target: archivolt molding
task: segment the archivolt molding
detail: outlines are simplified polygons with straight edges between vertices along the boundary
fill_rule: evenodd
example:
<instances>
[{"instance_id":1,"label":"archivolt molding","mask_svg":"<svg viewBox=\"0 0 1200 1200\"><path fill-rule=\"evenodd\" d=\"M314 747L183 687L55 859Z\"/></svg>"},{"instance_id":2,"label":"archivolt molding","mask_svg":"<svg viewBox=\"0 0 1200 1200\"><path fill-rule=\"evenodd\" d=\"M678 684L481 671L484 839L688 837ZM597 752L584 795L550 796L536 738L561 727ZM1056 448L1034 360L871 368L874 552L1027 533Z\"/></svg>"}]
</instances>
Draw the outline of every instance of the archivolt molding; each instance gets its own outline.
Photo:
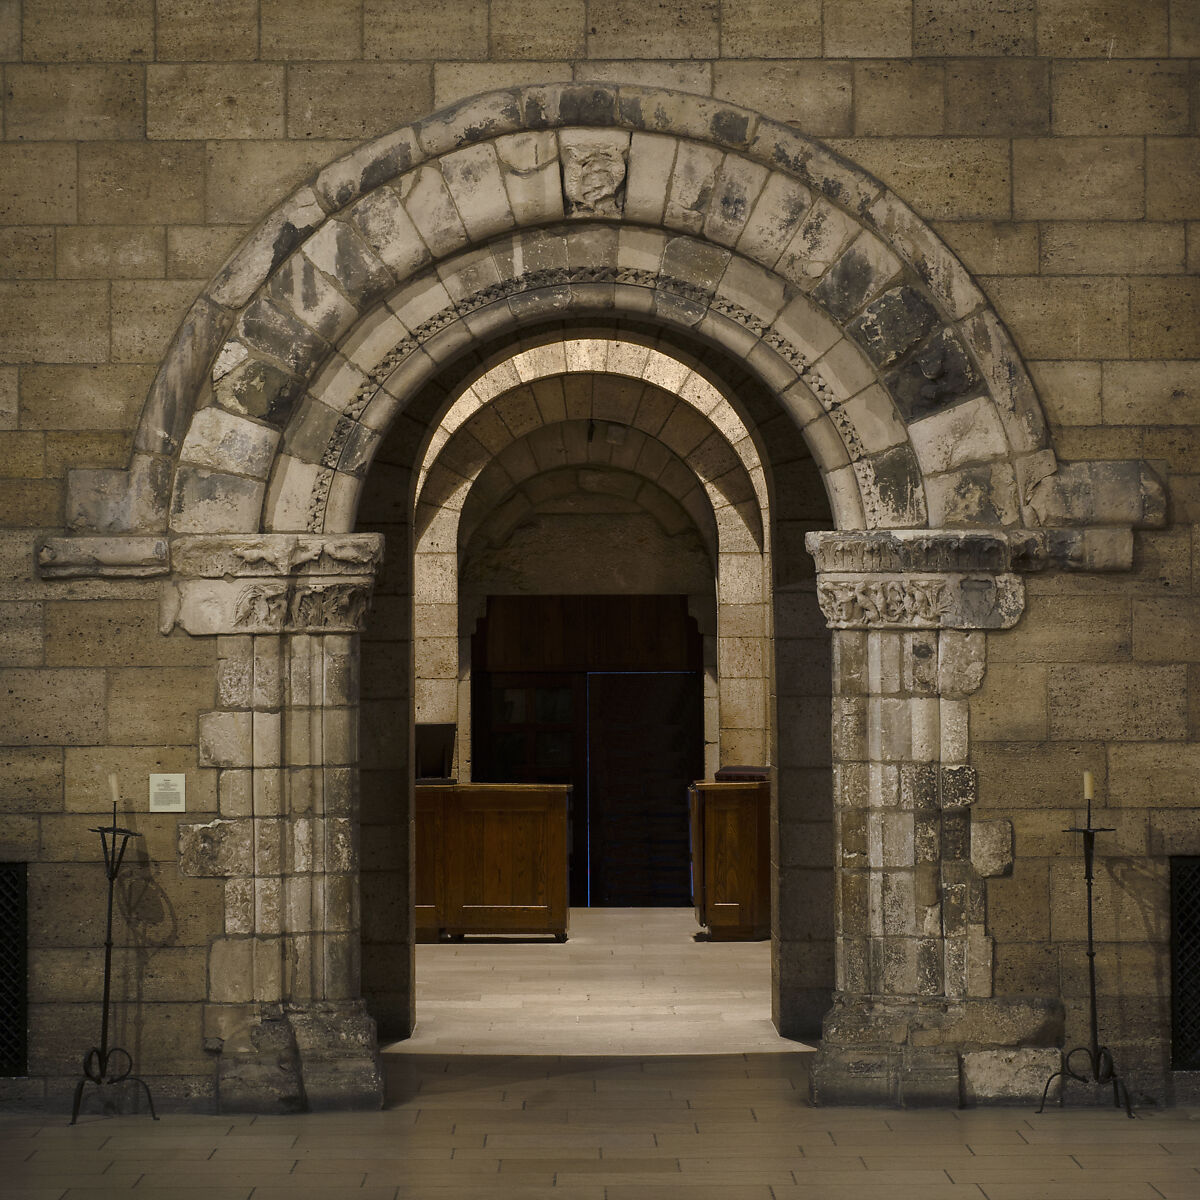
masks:
<instances>
[{"instance_id":1,"label":"archivolt molding","mask_svg":"<svg viewBox=\"0 0 1200 1200\"><path fill-rule=\"evenodd\" d=\"M918 217L878 182L796 131L743 108L670 91L608 84L556 84L503 90L476 97L373 141L327 167L274 211L240 248L185 318L146 401L129 472L75 471L69 483L71 528L101 533L209 532L284 526L296 519L300 492L308 497L299 529L334 532L352 522L358 486L380 430L420 384L487 334L545 317L638 312L734 349L788 407L793 396L843 527L1104 525L1161 523L1162 488L1135 463L1108 477L1090 468L1062 477L1031 382L1006 332L966 272ZM808 343L814 328L836 334L825 346ZM370 366L355 354L369 343ZM330 389L328 372L347 376Z\"/></svg>"},{"instance_id":2,"label":"archivolt molding","mask_svg":"<svg viewBox=\"0 0 1200 1200\"><path fill-rule=\"evenodd\" d=\"M696 485L708 495L707 517L732 507L758 549L762 549L768 521L765 477L755 449L726 402L717 394L723 412L706 411L683 396L669 393L671 408L664 407L665 394L657 386L621 406L619 413L593 401L583 410L574 402L568 417L564 397L558 396L563 411L554 411L550 396L543 399L544 413L533 393L524 396L525 403L505 420L495 414L509 410L506 401L526 386L522 383L491 397L486 404L475 395L467 406L461 396L450 412L463 414L450 437L435 436L425 459L414 521L419 545L442 509L464 507L467 493L491 462L502 460L509 475L523 470L520 461L508 462L519 454L544 467L572 462L621 465L654 479L666 472L675 476L680 494ZM555 440L529 438L550 427ZM732 445L728 432L732 426L738 441ZM699 522L705 518L699 510L692 515ZM529 379L554 377L549 373Z\"/></svg>"}]
</instances>

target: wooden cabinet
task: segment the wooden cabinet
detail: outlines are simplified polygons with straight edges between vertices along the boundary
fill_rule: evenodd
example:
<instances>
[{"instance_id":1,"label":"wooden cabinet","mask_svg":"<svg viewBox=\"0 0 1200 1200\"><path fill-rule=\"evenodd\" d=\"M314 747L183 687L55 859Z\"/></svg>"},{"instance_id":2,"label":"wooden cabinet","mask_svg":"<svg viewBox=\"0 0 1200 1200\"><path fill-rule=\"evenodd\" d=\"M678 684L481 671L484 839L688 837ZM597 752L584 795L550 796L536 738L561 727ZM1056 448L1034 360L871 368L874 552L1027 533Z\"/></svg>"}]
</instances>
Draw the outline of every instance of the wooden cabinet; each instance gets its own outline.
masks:
<instances>
[{"instance_id":1,"label":"wooden cabinet","mask_svg":"<svg viewBox=\"0 0 1200 1200\"><path fill-rule=\"evenodd\" d=\"M567 885L569 785L455 784L416 787L416 865L415 898L417 934L425 938L471 934L551 934L565 941L569 922Z\"/></svg>"},{"instance_id":2,"label":"wooden cabinet","mask_svg":"<svg viewBox=\"0 0 1200 1200\"><path fill-rule=\"evenodd\" d=\"M769 782L697 782L689 791L694 902L698 923L709 930L712 939L737 940L761 940L770 936L770 813Z\"/></svg>"}]
</instances>

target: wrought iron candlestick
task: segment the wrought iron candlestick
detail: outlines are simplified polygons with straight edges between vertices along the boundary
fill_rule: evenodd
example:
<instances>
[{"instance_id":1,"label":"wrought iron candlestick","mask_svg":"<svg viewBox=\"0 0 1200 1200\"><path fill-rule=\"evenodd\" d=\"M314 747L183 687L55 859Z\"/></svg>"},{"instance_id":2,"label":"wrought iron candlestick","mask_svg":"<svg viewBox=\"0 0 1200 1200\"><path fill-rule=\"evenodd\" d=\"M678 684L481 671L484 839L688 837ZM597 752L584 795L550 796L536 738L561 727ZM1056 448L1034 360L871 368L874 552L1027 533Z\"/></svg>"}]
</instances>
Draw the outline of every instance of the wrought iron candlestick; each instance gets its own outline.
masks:
<instances>
[{"instance_id":1,"label":"wrought iron candlestick","mask_svg":"<svg viewBox=\"0 0 1200 1200\"><path fill-rule=\"evenodd\" d=\"M85 1085L91 1083L100 1088L130 1080L140 1085L145 1092L151 1116L157 1121L150 1089L143 1079L133 1073L133 1058L123 1047L109 1047L109 1018L113 938L113 900L115 884L130 838L142 836L137 832L117 826L117 803L114 799L112 825L89 830L100 835L108 885L101 1038L99 1047L92 1047L83 1058L83 1074L75 1087L71 1124L76 1124Z\"/></svg>"},{"instance_id":2,"label":"wrought iron candlestick","mask_svg":"<svg viewBox=\"0 0 1200 1200\"><path fill-rule=\"evenodd\" d=\"M1127 1088L1118 1075L1111 1050L1099 1044L1093 913L1093 891L1095 840L1098 833L1115 831L1114 827L1092 827L1092 799L1087 795L1087 822L1085 827L1072 827L1064 831L1082 834L1087 911L1087 951L1089 978L1090 1024L1090 1043L1086 1046L1079 1046L1066 1053L1063 1067L1047 1080L1038 1113L1042 1113L1053 1080L1061 1077L1059 1101L1061 1107L1065 1102L1065 1086L1068 1079L1095 1084L1112 1084L1114 1106L1119 1107L1123 1104L1128 1117L1134 1117ZM1087 1063L1086 1070L1075 1069L1071 1061L1078 1056L1085 1056Z\"/></svg>"}]
</instances>

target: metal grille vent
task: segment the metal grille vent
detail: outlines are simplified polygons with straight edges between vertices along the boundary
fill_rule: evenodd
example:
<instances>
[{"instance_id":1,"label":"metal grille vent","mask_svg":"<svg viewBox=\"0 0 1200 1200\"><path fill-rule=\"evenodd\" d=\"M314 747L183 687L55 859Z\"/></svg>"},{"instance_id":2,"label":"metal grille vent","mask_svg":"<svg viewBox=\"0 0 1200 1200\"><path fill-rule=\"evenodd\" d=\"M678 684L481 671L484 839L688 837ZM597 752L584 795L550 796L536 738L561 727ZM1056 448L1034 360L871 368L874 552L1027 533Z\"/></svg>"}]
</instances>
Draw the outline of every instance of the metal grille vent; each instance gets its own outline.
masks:
<instances>
[{"instance_id":1,"label":"metal grille vent","mask_svg":"<svg viewBox=\"0 0 1200 1200\"><path fill-rule=\"evenodd\" d=\"M1172 1008L1172 1066L1178 1070L1200 1070L1200 857L1171 857Z\"/></svg>"},{"instance_id":2,"label":"metal grille vent","mask_svg":"<svg viewBox=\"0 0 1200 1200\"><path fill-rule=\"evenodd\" d=\"M23 1076L27 1069L27 1026L26 1013L27 981L27 874L25 863L0 863L0 1077Z\"/></svg>"}]
</instances>

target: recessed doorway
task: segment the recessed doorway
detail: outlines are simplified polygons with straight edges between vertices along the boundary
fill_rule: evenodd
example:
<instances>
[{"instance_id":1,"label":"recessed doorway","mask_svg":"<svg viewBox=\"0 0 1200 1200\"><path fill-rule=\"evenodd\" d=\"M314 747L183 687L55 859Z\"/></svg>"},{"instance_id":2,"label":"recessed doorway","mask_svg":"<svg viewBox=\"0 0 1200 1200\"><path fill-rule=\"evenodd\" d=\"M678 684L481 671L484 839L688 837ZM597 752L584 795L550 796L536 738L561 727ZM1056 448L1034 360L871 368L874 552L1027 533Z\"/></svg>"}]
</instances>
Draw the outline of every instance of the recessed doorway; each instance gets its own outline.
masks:
<instances>
[{"instance_id":1,"label":"recessed doorway","mask_svg":"<svg viewBox=\"0 0 1200 1200\"><path fill-rule=\"evenodd\" d=\"M687 786L704 773L702 641L684 596L491 596L472 640L472 718L473 778L478 782L571 784L569 889L571 906L686 907L691 901L687 806Z\"/></svg>"}]
</instances>

